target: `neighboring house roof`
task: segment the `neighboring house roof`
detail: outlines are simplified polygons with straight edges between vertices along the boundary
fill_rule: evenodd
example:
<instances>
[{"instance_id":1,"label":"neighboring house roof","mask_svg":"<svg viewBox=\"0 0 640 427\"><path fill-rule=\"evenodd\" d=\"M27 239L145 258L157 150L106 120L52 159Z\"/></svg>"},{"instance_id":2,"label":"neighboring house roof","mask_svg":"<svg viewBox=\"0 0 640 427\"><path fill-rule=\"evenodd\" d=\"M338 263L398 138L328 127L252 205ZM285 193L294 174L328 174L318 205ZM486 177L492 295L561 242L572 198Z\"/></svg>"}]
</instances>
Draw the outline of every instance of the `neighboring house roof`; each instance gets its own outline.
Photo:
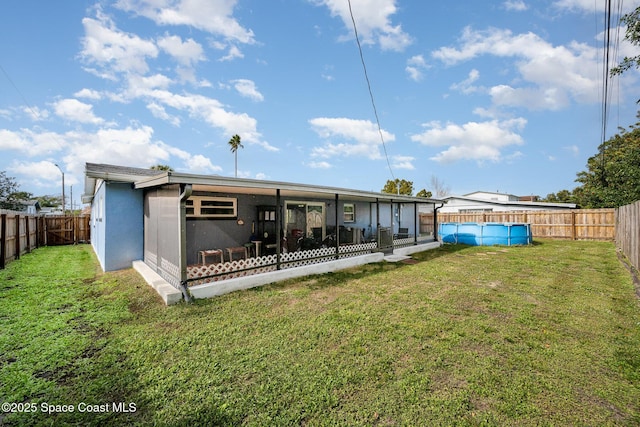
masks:
<instances>
[{"instance_id":1,"label":"neighboring house roof","mask_svg":"<svg viewBox=\"0 0 640 427\"><path fill-rule=\"evenodd\" d=\"M509 200L514 201L519 200L519 197L515 195L506 193L494 192L480 191L476 191L471 193L465 194L461 197L467 197L484 200L492 200L490 201L499 200Z\"/></svg>"},{"instance_id":2,"label":"neighboring house roof","mask_svg":"<svg viewBox=\"0 0 640 427\"><path fill-rule=\"evenodd\" d=\"M521 208L530 207L537 209L543 208L556 209L575 209L577 204L567 203L552 203L542 202L518 201L490 200L476 197L456 196L450 196L443 199L445 202L454 201L464 201L477 204L494 205L507 207L510 206Z\"/></svg>"},{"instance_id":3,"label":"neighboring house roof","mask_svg":"<svg viewBox=\"0 0 640 427\"><path fill-rule=\"evenodd\" d=\"M134 168L108 165L87 163L86 168L85 191L82 202L89 203L95 191L95 184L97 179L109 180L120 182L130 182L138 189L150 188L168 184L191 184L194 190L198 190L200 186L209 191L228 192L233 188L233 192L241 194L254 194L275 195L278 189L283 197L316 197L320 195L332 198L337 194L341 196L347 196L354 200L383 201L389 201L411 203L441 203L443 200L437 199L364 191L334 187L327 187L315 185L226 177L214 175L202 175Z\"/></svg>"},{"instance_id":4,"label":"neighboring house roof","mask_svg":"<svg viewBox=\"0 0 640 427\"><path fill-rule=\"evenodd\" d=\"M7 202L3 201L2 204L4 207L4 209L8 209L16 212L20 212L37 213L41 208L38 200L14 200L16 201Z\"/></svg>"}]
</instances>

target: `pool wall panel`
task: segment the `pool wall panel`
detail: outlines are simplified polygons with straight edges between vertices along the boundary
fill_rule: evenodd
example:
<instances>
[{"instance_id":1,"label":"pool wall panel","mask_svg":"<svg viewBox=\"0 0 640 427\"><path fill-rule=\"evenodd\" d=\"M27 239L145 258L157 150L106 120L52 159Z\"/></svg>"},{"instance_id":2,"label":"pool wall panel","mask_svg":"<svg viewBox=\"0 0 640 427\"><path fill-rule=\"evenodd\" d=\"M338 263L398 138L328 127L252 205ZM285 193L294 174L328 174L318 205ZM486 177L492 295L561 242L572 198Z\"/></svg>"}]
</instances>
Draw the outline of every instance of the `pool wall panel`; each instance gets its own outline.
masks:
<instances>
[{"instance_id":1,"label":"pool wall panel","mask_svg":"<svg viewBox=\"0 0 640 427\"><path fill-rule=\"evenodd\" d=\"M532 243L531 226L529 224L503 223L441 223L439 227L439 232L440 238L443 243L455 243L478 246L479 245L489 246L498 245L508 246L515 245L524 245Z\"/></svg>"}]
</instances>

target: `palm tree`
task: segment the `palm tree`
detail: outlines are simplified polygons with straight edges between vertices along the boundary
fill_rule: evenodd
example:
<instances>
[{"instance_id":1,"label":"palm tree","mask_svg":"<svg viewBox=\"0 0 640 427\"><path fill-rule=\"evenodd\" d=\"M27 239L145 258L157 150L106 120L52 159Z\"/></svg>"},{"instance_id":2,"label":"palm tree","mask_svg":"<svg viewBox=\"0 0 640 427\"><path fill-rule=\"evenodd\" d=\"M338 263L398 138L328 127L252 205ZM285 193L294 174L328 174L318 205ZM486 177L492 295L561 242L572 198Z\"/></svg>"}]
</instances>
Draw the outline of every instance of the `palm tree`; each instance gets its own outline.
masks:
<instances>
[{"instance_id":1,"label":"palm tree","mask_svg":"<svg viewBox=\"0 0 640 427\"><path fill-rule=\"evenodd\" d=\"M241 142L241 139L239 135L235 134L231 138L228 143L229 143L231 151L235 154L235 176L237 179L237 152L238 148L243 148L243 146Z\"/></svg>"}]
</instances>

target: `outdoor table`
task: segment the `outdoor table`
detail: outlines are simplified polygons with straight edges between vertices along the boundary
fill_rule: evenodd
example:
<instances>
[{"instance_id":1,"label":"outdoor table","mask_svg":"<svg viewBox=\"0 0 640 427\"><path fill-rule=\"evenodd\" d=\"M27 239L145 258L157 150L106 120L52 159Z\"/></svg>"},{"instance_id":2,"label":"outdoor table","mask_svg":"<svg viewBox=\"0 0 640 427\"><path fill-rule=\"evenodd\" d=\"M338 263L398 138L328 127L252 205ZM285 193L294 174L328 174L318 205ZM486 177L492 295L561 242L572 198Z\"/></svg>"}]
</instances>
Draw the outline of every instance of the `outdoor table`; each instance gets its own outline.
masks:
<instances>
[{"instance_id":1,"label":"outdoor table","mask_svg":"<svg viewBox=\"0 0 640 427\"><path fill-rule=\"evenodd\" d=\"M247 248L243 246L241 247L236 247L226 248L229 256L229 261L233 261L233 255L238 253L243 255L244 259L247 259Z\"/></svg>"},{"instance_id":2,"label":"outdoor table","mask_svg":"<svg viewBox=\"0 0 640 427\"><path fill-rule=\"evenodd\" d=\"M202 265L206 265L206 257L211 256L215 256L219 257L219 262L223 262L223 251L218 249L214 249L212 250L207 250L199 251L199 255L202 261Z\"/></svg>"}]
</instances>

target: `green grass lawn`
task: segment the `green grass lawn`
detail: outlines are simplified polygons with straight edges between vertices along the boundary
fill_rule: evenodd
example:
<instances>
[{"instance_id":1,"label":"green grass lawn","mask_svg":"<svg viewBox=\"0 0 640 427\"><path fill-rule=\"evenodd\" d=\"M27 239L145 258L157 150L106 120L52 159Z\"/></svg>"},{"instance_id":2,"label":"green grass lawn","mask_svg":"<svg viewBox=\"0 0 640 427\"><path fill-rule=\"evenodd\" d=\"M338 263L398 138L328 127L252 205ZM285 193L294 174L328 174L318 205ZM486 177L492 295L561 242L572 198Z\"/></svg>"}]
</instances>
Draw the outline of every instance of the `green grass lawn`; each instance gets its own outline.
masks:
<instances>
[{"instance_id":1,"label":"green grass lawn","mask_svg":"<svg viewBox=\"0 0 640 427\"><path fill-rule=\"evenodd\" d=\"M101 274L90 246L43 247L0 270L0 402L10 410L0 413L0 425L402 425L640 425L640 306L629 273L618 260L612 242L541 241L529 247L476 247L450 246L414 255L415 264L374 264L341 272L299 279L167 308L133 270Z\"/></svg>"}]
</instances>

